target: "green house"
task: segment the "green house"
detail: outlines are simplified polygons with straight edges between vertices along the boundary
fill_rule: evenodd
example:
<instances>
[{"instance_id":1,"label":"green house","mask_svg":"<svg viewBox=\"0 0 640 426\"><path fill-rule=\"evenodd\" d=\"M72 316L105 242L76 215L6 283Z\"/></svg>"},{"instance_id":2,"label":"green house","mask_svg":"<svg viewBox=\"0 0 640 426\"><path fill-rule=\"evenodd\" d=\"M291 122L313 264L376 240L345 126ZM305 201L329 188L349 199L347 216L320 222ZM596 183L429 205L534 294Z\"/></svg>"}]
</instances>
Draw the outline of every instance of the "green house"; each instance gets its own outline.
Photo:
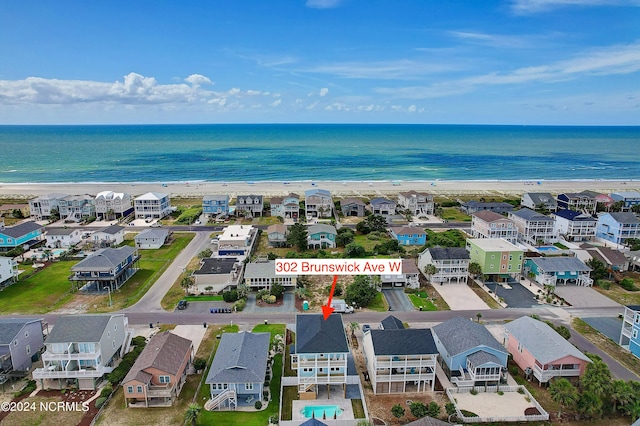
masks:
<instances>
[{"instance_id":1,"label":"green house","mask_svg":"<svg viewBox=\"0 0 640 426\"><path fill-rule=\"evenodd\" d=\"M501 238L480 238L478 239L467 239L467 249L470 254L470 262L474 262L480 264L483 275L493 275L500 279L507 279L510 277L521 273L523 261L523 250L508 241Z\"/></svg>"}]
</instances>

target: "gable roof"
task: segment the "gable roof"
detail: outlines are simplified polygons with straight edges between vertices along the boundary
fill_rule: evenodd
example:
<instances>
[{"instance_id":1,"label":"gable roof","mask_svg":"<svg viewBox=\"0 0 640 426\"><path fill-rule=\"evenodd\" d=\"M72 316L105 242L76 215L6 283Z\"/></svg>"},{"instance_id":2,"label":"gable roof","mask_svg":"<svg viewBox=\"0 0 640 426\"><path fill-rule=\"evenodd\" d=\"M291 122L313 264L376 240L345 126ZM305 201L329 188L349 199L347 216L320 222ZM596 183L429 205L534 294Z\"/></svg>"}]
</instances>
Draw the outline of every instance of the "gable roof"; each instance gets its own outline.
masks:
<instances>
[{"instance_id":1,"label":"gable roof","mask_svg":"<svg viewBox=\"0 0 640 426\"><path fill-rule=\"evenodd\" d=\"M517 216L523 219L533 221L553 221L553 218L551 218L528 208L524 208L510 213L514 216Z\"/></svg>"},{"instance_id":2,"label":"gable roof","mask_svg":"<svg viewBox=\"0 0 640 426\"><path fill-rule=\"evenodd\" d=\"M609 247L602 246L598 247L588 248L587 251L591 254L598 254L606 264L613 265L624 265L629 261L621 251L613 249Z\"/></svg>"},{"instance_id":3,"label":"gable roof","mask_svg":"<svg viewBox=\"0 0 640 426\"><path fill-rule=\"evenodd\" d=\"M81 270L99 270L108 271L118 266L130 256L136 252L136 248L127 245L115 248L109 248L101 249L79 262L71 268L72 271Z\"/></svg>"},{"instance_id":4,"label":"gable roof","mask_svg":"<svg viewBox=\"0 0 640 426\"><path fill-rule=\"evenodd\" d=\"M45 228L46 234L47 236L62 235L62 236L80 232L83 229L75 228L56 227L53 227L49 228Z\"/></svg>"},{"instance_id":5,"label":"gable roof","mask_svg":"<svg viewBox=\"0 0 640 426\"><path fill-rule=\"evenodd\" d=\"M420 272L417 265L416 260L416 259L411 258L413 259L402 259L402 271L404 275L411 274L419 274Z\"/></svg>"},{"instance_id":6,"label":"gable roof","mask_svg":"<svg viewBox=\"0 0 640 426\"><path fill-rule=\"evenodd\" d=\"M203 197L203 201L227 201L227 203L229 199L229 195L225 195L219 194L221 195L206 195Z\"/></svg>"},{"instance_id":7,"label":"gable roof","mask_svg":"<svg viewBox=\"0 0 640 426\"><path fill-rule=\"evenodd\" d=\"M361 199L355 198L346 198L341 201L341 206L343 206L353 204L360 206L365 206L365 204Z\"/></svg>"},{"instance_id":8,"label":"gable roof","mask_svg":"<svg viewBox=\"0 0 640 426\"><path fill-rule=\"evenodd\" d=\"M326 197L330 197L331 195L330 191L322 189L311 189L305 191L305 197L318 196Z\"/></svg>"},{"instance_id":9,"label":"gable roof","mask_svg":"<svg viewBox=\"0 0 640 426\"><path fill-rule=\"evenodd\" d=\"M283 202L283 197L271 197L270 199L270 203L271 205L282 204Z\"/></svg>"},{"instance_id":10,"label":"gable roof","mask_svg":"<svg viewBox=\"0 0 640 426\"><path fill-rule=\"evenodd\" d=\"M299 354L302 353L338 353L349 352L341 314L331 314L325 322L322 314L298 314L296 317L296 335L295 352Z\"/></svg>"},{"instance_id":11,"label":"gable roof","mask_svg":"<svg viewBox=\"0 0 640 426\"><path fill-rule=\"evenodd\" d=\"M597 219L587 214L580 212L568 209L561 209L552 213L558 216L564 218L571 221L597 221Z\"/></svg>"},{"instance_id":12,"label":"gable roof","mask_svg":"<svg viewBox=\"0 0 640 426\"><path fill-rule=\"evenodd\" d=\"M432 259L437 260L465 259L470 259L469 252L465 248L457 247L431 247L427 249L431 255Z\"/></svg>"},{"instance_id":13,"label":"gable roof","mask_svg":"<svg viewBox=\"0 0 640 426\"><path fill-rule=\"evenodd\" d=\"M104 191L100 191L96 196L96 199L102 198L112 200L118 199L123 200L124 198L129 196L129 194L120 192L116 192L108 190Z\"/></svg>"},{"instance_id":14,"label":"gable roof","mask_svg":"<svg viewBox=\"0 0 640 426\"><path fill-rule=\"evenodd\" d=\"M543 204L557 204L557 202L553 195L549 193L535 193L529 192L531 193L526 193L522 195L528 195L531 200L534 204L534 205Z\"/></svg>"},{"instance_id":15,"label":"gable roof","mask_svg":"<svg viewBox=\"0 0 640 426\"><path fill-rule=\"evenodd\" d=\"M587 272L592 269L585 265L581 260L576 257L556 256L551 257L546 257L530 258L529 260L534 263L540 268L546 272L576 271Z\"/></svg>"},{"instance_id":16,"label":"gable roof","mask_svg":"<svg viewBox=\"0 0 640 426\"><path fill-rule=\"evenodd\" d=\"M84 342L86 343L99 342L111 318L118 316L125 316L122 314L116 314L114 315L84 315L62 316L57 319L53 328L46 340L46 344L55 343Z\"/></svg>"},{"instance_id":17,"label":"gable roof","mask_svg":"<svg viewBox=\"0 0 640 426\"><path fill-rule=\"evenodd\" d=\"M640 221L634 213L630 212L612 212L608 214L617 222L623 224L640 224Z\"/></svg>"},{"instance_id":18,"label":"gable roof","mask_svg":"<svg viewBox=\"0 0 640 426\"><path fill-rule=\"evenodd\" d=\"M36 230L44 228L43 226L36 223L37 222L29 221L10 227L0 228L0 234L3 234L12 238L18 238L28 234Z\"/></svg>"},{"instance_id":19,"label":"gable roof","mask_svg":"<svg viewBox=\"0 0 640 426\"><path fill-rule=\"evenodd\" d=\"M426 233L423 228L418 227L414 227L407 226L403 227L393 227L391 228L392 232L396 235L426 235Z\"/></svg>"},{"instance_id":20,"label":"gable roof","mask_svg":"<svg viewBox=\"0 0 640 426\"><path fill-rule=\"evenodd\" d=\"M307 230L308 231L308 235L311 235L319 233L325 233L337 235L337 232L335 227L331 225L323 224L315 224L310 226L309 226Z\"/></svg>"},{"instance_id":21,"label":"gable roof","mask_svg":"<svg viewBox=\"0 0 640 426\"><path fill-rule=\"evenodd\" d=\"M167 194L156 192L148 192L134 199L137 200L160 200L168 196Z\"/></svg>"},{"instance_id":22,"label":"gable roof","mask_svg":"<svg viewBox=\"0 0 640 426\"><path fill-rule=\"evenodd\" d=\"M283 224L273 224L275 225L270 225L267 229L267 234L277 233L286 234L287 232L287 226Z\"/></svg>"},{"instance_id":23,"label":"gable roof","mask_svg":"<svg viewBox=\"0 0 640 426\"><path fill-rule=\"evenodd\" d=\"M393 329L389 330L386 329L382 330L371 330L370 333L374 349L375 355L412 355L437 354L438 352L432 333L430 329Z\"/></svg>"},{"instance_id":24,"label":"gable roof","mask_svg":"<svg viewBox=\"0 0 640 426\"><path fill-rule=\"evenodd\" d=\"M120 232L125 229L125 228L119 225L112 225L97 231L99 232L112 235L116 234Z\"/></svg>"},{"instance_id":25,"label":"gable roof","mask_svg":"<svg viewBox=\"0 0 640 426\"><path fill-rule=\"evenodd\" d=\"M250 383L263 382L265 378L270 338L270 333L239 332L241 333L223 333L205 383Z\"/></svg>"},{"instance_id":26,"label":"gable roof","mask_svg":"<svg viewBox=\"0 0 640 426\"><path fill-rule=\"evenodd\" d=\"M167 229L157 228L147 228L135 236L133 240L140 239L155 239L166 240L167 236L169 235L169 231Z\"/></svg>"},{"instance_id":27,"label":"gable roof","mask_svg":"<svg viewBox=\"0 0 640 426\"><path fill-rule=\"evenodd\" d=\"M468 356L468 358L475 367L478 367L488 363L493 363L501 366L501 363L497 357L494 354L481 350L473 353Z\"/></svg>"},{"instance_id":28,"label":"gable roof","mask_svg":"<svg viewBox=\"0 0 640 426\"><path fill-rule=\"evenodd\" d=\"M174 375L178 375L181 366L185 358L189 356L192 346L191 340L176 335L168 331L154 335L146 345L125 377L123 383L136 379L141 371L147 374L140 376L142 382L148 383L147 378L148 373L144 372L145 369L152 368L158 369L162 372Z\"/></svg>"},{"instance_id":29,"label":"gable roof","mask_svg":"<svg viewBox=\"0 0 640 426\"><path fill-rule=\"evenodd\" d=\"M378 197L371 200L370 199L370 203L371 205L382 204L391 204L395 205L397 204L395 201L385 198Z\"/></svg>"},{"instance_id":30,"label":"gable roof","mask_svg":"<svg viewBox=\"0 0 640 426\"><path fill-rule=\"evenodd\" d=\"M401 320L392 315L389 315L381 321L382 328L385 330L390 330L405 329L404 325Z\"/></svg>"},{"instance_id":31,"label":"gable roof","mask_svg":"<svg viewBox=\"0 0 640 426\"><path fill-rule=\"evenodd\" d=\"M459 316L452 319L444 322L433 327L432 330L445 347L450 355L453 356L482 345L489 347L501 352L506 353L505 349L484 326Z\"/></svg>"},{"instance_id":32,"label":"gable roof","mask_svg":"<svg viewBox=\"0 0 640 426\"><path fill-rule=\"evenodd\" d=\"M564 338L561 336L546 323L536 320L528 316L523 316L505 325L505 329L519 341L535 358L535 359L543 364L549 363L570 355L582 360L590 362L590 359Z\"/></svg>"},{"instance_id":33,"label":"gable roof","mask_svg":"<svg viewBox=\"0 0 640 426\"><path fill-rule=\"evenodd\" d=\"M11 343L23 327L28 324L32 322L40 322L40 319L24 318L0 318L0 345L7 345Z\"/></svg>"},{"instance_id":34,"label":"gable roof","mask_svg":"<svg viewBox=\"0 0 640 426\"><path fill-rule=\"evenodd\" d=\"M472 214L472 216L477 217L486 222L494 222L500 220L508 220L506 217L500 214L490 210L481 210L483 211L476 212Z\"/></svg>"}]
</instances>

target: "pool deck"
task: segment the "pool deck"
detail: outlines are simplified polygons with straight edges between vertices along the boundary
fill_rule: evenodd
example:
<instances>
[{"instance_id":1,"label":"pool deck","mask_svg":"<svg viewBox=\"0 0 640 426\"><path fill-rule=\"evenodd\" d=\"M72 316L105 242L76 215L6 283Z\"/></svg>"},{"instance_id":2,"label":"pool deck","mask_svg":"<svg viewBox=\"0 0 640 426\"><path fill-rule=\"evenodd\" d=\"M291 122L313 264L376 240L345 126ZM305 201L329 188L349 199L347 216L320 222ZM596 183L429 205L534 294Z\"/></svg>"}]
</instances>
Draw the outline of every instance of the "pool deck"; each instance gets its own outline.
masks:
<instances>
[{"instance_id":1,"label":"pool deck","mask_svg":"<svg viewBox=\"0 0 640 426\"><path fill-rule=\"evenodd\" d=\"M350 399L345 399L340 396L338 392L332 392L331 398L327 399L325 393L324 397L314 400L293 400L292 417L292 421L305 421L309 419L305 417L301 413L305 406L317 406L336 405L343 411L342 415L337 420L353 420L355 419L352 406ZM317 420L324 420L320 417L317 417ZM333 420L332 418L325 420Z\"/></svg>"}]
</instances>

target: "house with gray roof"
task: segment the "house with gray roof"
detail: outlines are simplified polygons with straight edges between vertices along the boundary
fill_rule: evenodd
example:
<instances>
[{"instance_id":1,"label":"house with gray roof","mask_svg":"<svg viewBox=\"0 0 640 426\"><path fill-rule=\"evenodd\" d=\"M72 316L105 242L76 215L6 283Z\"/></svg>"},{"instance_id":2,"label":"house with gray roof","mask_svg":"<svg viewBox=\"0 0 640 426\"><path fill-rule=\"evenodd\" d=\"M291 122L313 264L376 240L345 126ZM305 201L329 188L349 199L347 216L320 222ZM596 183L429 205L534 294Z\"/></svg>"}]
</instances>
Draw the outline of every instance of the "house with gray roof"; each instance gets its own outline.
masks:
<instances>
[{"instance_id":1,"label":"house with gray roof","mask_svg":"<svg viewBox=\"0 0 640 426\"><path fill-rule=\"evenodd\" d=\"M96 216L95 204L95 200L94 196L87 194L82 194L80 195L69 195L59 200L59 210L61 219L63 219L67 222L78 222Z\"/></svg>"},{"instance_id":2,"label":"house with gray roof","mask_svg":"<svg viewBox=\"0 0 640 426\"><path fill-rule=\"evenodd\" d=\"M284 197L272 197L270 200L271 216L281 217L284 219L290 219L295 222L298 220L300 208L300 196L294 193L290 193Z\"/></svg>"},{"instance_id":3,"label":"house with gray roof","mask_svg":"<svg viewBox=\"0 0 640 426\"><path fill-rule=\"evenodd\" d=\"M219 215L225 215L229 213L229 195L225 194L224 195L220 194L221 195L205 195L202 202L203 212L207 217L215 217Z\"/></svg>"},{"instance_id":4,"label":"house with gray roof","mask_svg":"<svg viewBox=\"0 0 640 426\"><path fill-rule=\"evenodd\" d=\"M41 240L42 236L43 227L35 222L31 221L27 221L11 227L5 227L4 222L0 222L0 252L5 251L9 251L17 247L25 245L31 246L37 243Z\"/></svg>"},{"instance_id":5,"label":"house with gray roof","mask_svg":"<svg viewBox=\"0 0 640 426\"><path fill-rule=\"evenodd\" d=\"M640 192L636 191L622 191L618 192L610 193L610 197L616 202L622 202L622 211L629 211L635 207L635 206L640 205Z\"/></svg>"},{"instance_id":6,"label":"house with gray roof","mask_svg":"<svg viewBox=\"0 0 640 426\"><path fill-rule=\"evenodd\" d=\"M551 214L555 219L555 227L554 232L567 241L575 242L588 241L592 241L595 239L598 220L589 214L569 209L560 209Z\"/></svg>"},{"instance_id":7,"label":"house with gray roof","mask_svg":"<svg viewBox=\"0 0 640 426\"><path fill-rule=\"evenodd\" d=\"M398 205L400 209L408 211L412 216L421 217L427 217L427 215L433 215L435 210L435 205L432 194L424 192L418 192L412 189L411 191L399 192L398 197Z\"/></svg>"},{"instance_id":8,"label":"house with gray roof","mask_svg":"<svg viewBox=\"0 0 640 426\"><path fill-rule=\"evenodd\" d=\"M395 215L397 203L395 201L385 198L378 197L370 200L368 207L372 214L387 217L385 216Z\"/></svg>"},{"instance_id":9,"label":"house with gray roof","mask_svg":"<svg viewBox=\"0 0 640 426\"><path fill-rule=\"evenodd\" d=\"M305 191L305 210L307 218L328 218L332 217L334 207L330 191L316 188Z\"/></svg>"},{"instance_id":10,"label":"house with gray roof","mask_svg":"<svg viewBox=\"0 0 640 426\"><path fill-rule=\"evenodd\" d=\"M41 319L19 318L0 318L0 376L5 378L12 377L20 377L26 375L31 368L34 355L38 354L44 345L43 323Z\"/></svg>"},{"instance_id":11,"label":"house with gray roof","mask_svg":"<svg viewBox=\"0 0 640 426\"><path fill-rule=\"evenodd\" d=\"M508 352L485 327L480 324L461 317L456 317L432 327L433 336L441 358L444 370L450 378L452 383L458 386L473 386L500 382L506 379L506 371Z\"/></svg>"},{"instance_id":12,"label":"house with gray roof","mask_svg":"<svg viewBox=\"0 0 640 426\"><path fill-rule=\"evenodd\" d=\"M193 272L192 276L194 279L194 287L198 293L216 293L237 287L242 282L244 270L244 264L237 258L217 258L206 258L201 260L199 269Z\"/></svg>"},{"instance_id":13,"label":"house with gray roof","mask_svg":"<svg viewBox=\"0 0 640 426\"><path fill-rule=\"evenodd\" d=\"M288 289L295 289L297 284L297 275L276 275L275 270L275 260L269 260L265 261L261 261L245 264L244 279L245 284L249 290L260 290L265 289L270 291L272 285L279 284Z\"/></svg>"},{"instance_id":14,"label":"house with gray roof","mask_svg":"<svg viewBox=\"0 0 640 426\"><path fill-rule=\"evenodd\" d=\"M316 224L308 227L307 233L308 233L307 239L308 247L314 249L335 248L336 246L335 238L337 234L336 228L334 226L325 224Z\"/></svg>"},{"instance_id":15,"label":"house with gray roof","mask_svg":"<svg viewBox=\"0 0 640 426\"><path fill-rule=\"evenodd\" d=\"M471 234L473 238L502 238L512 243L516 243L518 238L518 230L515 223L511 219L493 211L487 210L483 210L472 214Z\"/></svg>"},{"instance_id":16,"label":"house with gray roof","mask_svg":"<svg viewBox=\"0 0 640 426\"><path fill-rule=\"evenodd\" d=\"M30 215L34 217L35 220L49 219L56 211L60 215L60 201L69 195L68 194L56 193L51 193L49 194L40 196L29 200L29 205Z\"/></svg>"},{"instance_id":17,"label":"house with gray roof","mask_svg":"<svg viewBox=\"0 0 640 426\"><path fill-rule=\"evenodd\" d=\"M445 283L449 284L453 283L460 284L467 282L470 259L469 253L465 248L455 247L431 247L426 249L418 256L418 267L421 272L424 272L427 265L434 265L436 269L436 273L430 276L426 274L432 284L438 283L441 285Z\"/></svg>"},{"instance_id":18,"label":"house with gray roof","mask_svg":"<svg viewBox=\"0 0 640 426\"><path fill-rule=\"evenodd\" d=\"M379 328L382 330L392 330L405 329L404 325L401 320L400 320L396 317L392 315L389 315L381 321Z\"/></svg>"},{"instance_id":19,"label":"house with gray roof","mask_svg":"<svg viewBox=\"0 0 640 426\"><path fill-rule=\"evenodd\" d=\"M300 399L316 399L319 385L327 385L327 394L330 394L330 385L341 385L346 393L347 375L347 357L350 352L341 314L332 314L325 320L322 314L297 314L296 319L296 343L290 347L291 357L291 368L297 372L297 381Z\"/></svg>"},{"instance_id":20,"label":"house with gray roof","mask_svg":"<svg viewBox=\"0 0 640 426\"><path fill-rule=\"evenodd\" d=\"M526 258L524 266L525 274L534 276L534 280L542 286L549 285L553 286L560 285L569 285L592 286L593 281L590 277L591 268L587 266L577 257L556 256L552 257L548 257Z\"/></svg>"},{"instance_id":21,"label":"house with gray roof","mask_svg":"<svg viewBox=\"0 0 640 426\"><path fill-rule=\"evenodd\" d=\"M613 212L602 214L598 216L596 234L598 238L620 245L624 245L628 239L640 239L640 219L632 212Z\"/></svg>"},{"instance_id":22,"label":"house with gray roof","mask_svg":"<svg viewBox=\"0 0 640 426\"><path fill-rule=\"evenodd\" d=\"M236 216L248 215L248 217L254 217L263 215L264 204L264 200L262 195L238 195L236 199L236 203L235 212Z\"/></svg>"},{"instance_id":23,"label":"house with gray roof","mask_svg":"<svg viewBox=\"0 0 640 426\"><path fill-rule=\"evenodd\" d=\"M128 326L128 319L122 313L112 315L80 315L62 316L57 319L53 328L45 340L45 351L42 355L43 367L33 370L33 379L40 381L42 389L57 388L61 389L76 385L80 389L95 390L103 375L112 372L120 358L129 350L133 331Z\"/></svg>"},{"instance_id":24,"label":"house with gray roof","mask_svg":"<svg viewBox=\"0 0 640 426\"><path fill-rule=\"evenodd\" d=\"M118 225L113 225L100 229L93 233L90 237L93 241L98 247L111 247L119 245L124 241L125 231L125 227Z\"/></svg>"},{"instance_id":25,"label":"house with gray roof","mask_svg":"<svg viewBox=\"0 0 640 426\"><path fill-rule=\"evenodd\" d=\"M173 405L186 381L187 371L193 360L194 350L192 341L174 334L168 331L154 335L148 342L123 380L122 385L127 406L142 404L146 407L164 407Z\"/></svg>"},{"instance_id":26,"label":"house with gray roof","mask_svg":"<svg viewBox=\"0 0 640 426\"><path fill-rule=\"evenodd\" d=\"M170 202L170 198L168 194L153 192L148 192L134 199L134 204L135 218L148 220L161 219L170 214L172 209Z\"/></svg>"},{"instance_id":27,"label":"house with gray roof","mask_svg":"<svg viewBox=\"0 0 640 426\"><path fill-rule=\"evenodd\" d=\"M402 273L388 272L380 275L380 284L382 288L389 287L404 287L416 289L420 287L419 278L420 272L418 269L415 259L401 259L402 263Z\"/></svg>"},{"instance_id":28,"label":"house with gray roof","mask_svg":"<svg viewBox=\"0 0 640 426\"><path fill-rule=\"evenodd\" d=\"M526 207L532 210L538 210L555 211L557 208L557 202L553 195L549 193L536 193L530 192L528 193L523 193L521 197L521 206Z\"/></svg>"},{"instance_id":29,"label":"house with gray roof","mask_svg":"<svg viewBox=\"0 0 640 426\"><path fill-rule=\"evenodd\" d=\"M286 225L282 224L272 224L267 229L267 236L268 244L273 247L285 247L287 244L288 229Z\"/></svg>"},{"instance_id":30,"label":"house with gray roof","mask_svg":"<svg viewBox=\"0 0 640 426\"><path fill-rule=\"evenodd\" d=\"M49 248L68 248L82 242L83 228L58 227L49 227L45 229L46 246Z\"/></svg>"},{"instance_id":31,"label":"house with gray roof","mask_svg":"<svg viewBox=\"0 0 640 426\"><path fill-rule=\"evenodd\" d=\"M513 210L513 205L509 203L503 202L485 202L472 200L461 204L460 209L464 212L469 215L482 211L491 211L495 213L501 214L506 213Z\"/></svg>"},{"instance_id":32,"label":"house with gray roof","mask_svg":"<svg viewBox=\"0 0 640 426\"><path fill-rule=\"evenodd\" d=\"M78 287L84 286L83 291L94 291L103 292L108 290L112 292L120 287L138 271L138 262L140 258L137 248L126 246L115 248L107 248L98 250L75 265L71 268L72 274L68 279Z\"/></svg>"},{"instance_id":33,"label":"house with gray roof","mask_svg":"<svg viewBox=\"0 0 640 426\"><path fill-rule=\"evenodd\" d=\"M581 377L591 360L572 344L554 330L547 324L527 316L523 316L505 325L505 345L519 367L528 374L532 374L541 384L557 377Z\"/></svg>"},{"instance_id":34,"label":"house with gray roof","mask_svg":"<svg viewBox=\"0 0 640 426\"><path fill-rule=\"evenodd\" d=\"M363 349L371 383L375 394L384 393L426 392L434 390L438 351L432 333L430 329L406 329L391 318L390 323L395 324L396 328L386 326L381 330L372 330L363 336Z\"/></svg>"},{"instance_id":35,"label":"house with gray roof","mask_svg":"<svg viewBox=\"0 0 640 426\"><path fill-rule=\"evenodd\" d=\"M359 217L363 217L365 214L365 209L366 205L361 199L357 198L344 198L340 203L342 214L346 217L350 216Z\"/></svg>"},{"instance_id":36,"label":"house with gray roof","mask_svg":"<svg viewBox=\"0 0 640 426\"><path fill-rule=\"evenodd\" d=\"M158 249L160 248L169 241L171 233L168 229L158 228L147 228L136 235L134 238L136 248L141 249Z\"/></svg>"},{"instance_id":37,"label":"house with gray roof","mask_svg":"<svg viewBox=\"0 0 640 426\"><path fill-rule=\"evenodd\" d=\"M208 410L221 409L236 409L240 406L253 406L256 401L261 401L263 394L263 385L267 377L272 378L272 373L269 361L269 351L270 333L239 332L241 333L223 333L205 382L210 388L211 399L206 402L204 407Z\"/></svg>"},{"instance_id":38,"label":"house with gray roof","mask_svg":"<svg viewBox=\"0 0 640 426\"><path fill-rule=\"evenodd\" d=\"M555 219L528 208L522 208L522 209L508 213L508 217L515 225L517 229L517 240L536 246L549 243L557 240L557 235L555 231Z\"/></svg>"}]
</instances>

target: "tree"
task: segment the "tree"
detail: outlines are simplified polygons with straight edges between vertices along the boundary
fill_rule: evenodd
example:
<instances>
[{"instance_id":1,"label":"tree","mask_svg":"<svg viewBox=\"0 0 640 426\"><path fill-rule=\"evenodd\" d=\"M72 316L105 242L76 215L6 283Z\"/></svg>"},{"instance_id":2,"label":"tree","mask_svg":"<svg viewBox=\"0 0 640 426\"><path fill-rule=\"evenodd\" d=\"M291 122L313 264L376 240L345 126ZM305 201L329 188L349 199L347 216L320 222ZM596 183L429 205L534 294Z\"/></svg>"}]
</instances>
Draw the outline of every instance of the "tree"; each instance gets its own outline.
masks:
<instances>
[{"instance_id":1,"label":"tree","mask_svg":"<svg viewBox=\"0 0 640 426\"><path fill-rule=\"evenodd\" d=\"M387 221L383 216L379 215L367 215L363 221L359 222L356 226L356 230L362 234L367 234L374 231L384 232L387 227Z\"/></svg>"},{"instance_id":2,"label":"tree","mask_svg":"<svg viewBox=\"0 0 640 426\"><path fill-rule=\"evenodd\" d=\"M633 389L631 385L623 380L613 380L611 388L611 397L613 405L613 412L615 413L619 407L620 411L626 412L635 399L635 394Z\"/></svg>"},{"instance_id":3,"label":"tree","mask_svg":"<svg viewBox=\"0 0 640 426\"><path fill-rule=\"evenodd\" d=\"M603 404L601 398L600 398L591 392L583 392L579 397L577 405L578 412L588 418L592 418L596 416L600 416L602 413Z\"/></svg>"},{"instance_id":4,"label":"tree","mask_svg":"<svg viewBox=\"0 0 640 426\"><path fill-rule=\"evenodd\" d=\"M297 248L299 252L304 252L307 248L307 241L308 233L306 227L300 223L296 223L289 228L289 232L287 238L287 243L291 246Z\"/></svg>"},{"instance_id":5,"label":"tree","mask_svg":"<svg viewBox=\"0 0 640 426\"><path fill-rule=\"evenodd\" d=\"M337 246L343 247L354 241L355 235L352 229L346 227L342 227L337 231L337 235L335 241Z\"/></svg>"},{"instance_id":6,"label":"tree","mask_svg":"<svg viewBox=\"0 0 640 426\"><path fill-rule=\"evenodd\" d=\"M377 291L370 276L359 275L354 277L353 283L348 286L346 290L345 299L346 303L350 305L354 304L360 307L366 307L373 301L377 294Z\"/></svg>"},{"instance_id":7,"label":"tree","mask_svg":"<svg viewBox=\"0 0 640 426\"><path fill-rule=\"evenodd\" d=\"M482 269L480 264L475 262L471 262L469 265L468 270L469 274L470 274L475 278L481 274L482 274Z\"/></svg>"},{"instance_id":8,"label":"tree","mask_svg":"<svg viewBox=\"0 0 640 426\"><path fill-rule=\"evenodd\" d=\"M182 278L180 282L180 286L185 289L185 293L187 294L190 287L193 286L194 282L194 278L192 277L190 273L189 273Z\"/></svg>"},{"instance_id":9,"label":"tree","mask_svg":"<svg viewBox=\"0 0 640 426\"><path fill-rule=\"evenodd\" d=\"M270 294L276 296L276 298L280 298L284 294L285 290L284 286L277 282L271 285Z\"/></svg>"},{"instance_id":10,"label":"tree","mask_svg":"<svg viewBox=\"0 0 640 426\"><path fill-rule=\"evenodd\" d=\"M198 423L197 422L201 409L201 407L197 404L193 403L189 404L189 405L184 417L185 418L185 422L189 423L193 426L194 426Z\"/></svg>"},{"instance_id":11,"label":"tree","mask_svg":"<svg viewBox=\"0 0 640 426\"><path fill-rule=\"evenodd\" d=\"M211 248L208 248L203 250L198 253L198 258L203 259L208 258L212 256L213 252Z\"/></svg>"},{"instance_id":12,"label":"tree","mask_svg":"<svg viewBox=\"0 0 640 426\"><path fill-rule=\"evenodd\" d=\"M429 417L436 418L440 415L441 409L441 408L437 402L433 401L431 401L428 406L427 409L427 414Z\"/></svg>"},{"instance_id":13,"label":"tree","mask_svg":"<svg viewBox=\"0 0 640 426\"><path fill-rule=\"evenodd\" d=\"M424 403L417 401L411 403L409 408L412 415L417 418L421 418L427 416L428 412L428 408L427 407Z\"/></svg>"},{"instance_id":14,"label":"tree","mask_svg":"<svg viewBox=\"0 0 640 426\"><path fill-rule=\"evenodd\" d=\"M478 324L479 323L481 318L482 318L483 314L482 316L482 313L478 312L476 315L477 319Z\"/></svg>"},{"instance_id":15,"label":"tree","mask_svg":"<svg viewBox=\"0 0 640 426\"><path fill-rule=\"evenodd\" d=\"M352 338L355 338L355 331L359 329L360 327L358 323L354 321L352 321L349 326L350 328Z\"/></svg>"},{"instance_id":16,"label":"tree","mask_svg":"<svg viewBox=\"0 0 640 426\"><path fill-rule=\"evenodd\" d=\"M198 357L194 359L193 364L194 369L198 371L201 371L205 369L207 364L207 360L203 358Z\"/></svg>"},{"instance_id":17,"label":"tree","mask_svg":"<svg viewBox=\"0 0 640 426\"><path fill-rule=\"evenodd\" d=\"M558 413L558 417L561 417L563 408L572 407L577 403L579 397L577 389L572 385L570 381L565 378L559 378L552 381L549 387L549 392L552 400L560 405L560 409Z\"/></svg>"},{"instance_id":18,"label":"tree","mask_svg":"<svg viewBox=\"0 0 640 426\"><path fill-rule=\"evenodd\" d=\"M344 258L363 258L366 254L364 247L356 243L349 243L345 248L343 255Z\"/></svg>"},{"instance_id":19,"label":"tree","mask_svg":"<svg viewBox=\"0 0 640 426\"><path fill-rule=\"evenodd\" d=\"M611 389L611 374L607 365L599 358L592 359L591 363L587 365L585 372L580 382L580 386L585 393L589 393L601 400L600 403L609 396Z\"/></svg>"},{"instance_id":20,"label":"tree","mask_svg":"<svg viewBox=\"0 0 640 426\"><path fill-rule=\"evenodd\" d=\"M24 218L24 214L23 214L22 210L18 209L14 209L13 208L12 213L13 218L19 219L23 219Z\"/></svg>"},{"instance_id":21,"label":"tree","mask_svg":"<svg viewBox=\"0 0 640 426\"><path fill-rule=\"evenodd\" d=\"M450 416L456 413L456 411L455 404L451 402L447 402L445 405L445 410L447 415Z\"/></svg>"},{"instance_id":22,"label":"tree","mask_svg":"<svg viewBox=\"0 0 640 426\"><path fill-rule=\"evenodd\" d=\"M431 264L429 264L424 267L424 273L430 278L437 273L437 269L435 265Z\"/></svg>"},{"instance_id":23,"label":"tree","mask_svg":"<svg viewBox=\"0 0 640 426\"><path fill-rule=\"evenodd\" d=\"M394 417L398 418L398 419L404 416L405 412L405 409L399 404L395 404L391 409L391 413L392 413Z\"/></svg>"},{"instance_id":24,"label":"tree","mask_svg":"<svg viewBox=\"0 0 640 426\"><path fill-rule=\"evenodd\" d=\"M629 238L625 240L624 244L629 247L631 251L635 251L640 250L640 239L636 238ZM636 206L640 208L640 205ZM640 211L636 212L640 214Z\"/></svg>"},{"instance_id":25,"label":"tree","mask_svg":"<svg viewBox=\"0 0 640 426\"><path fill-rule=\"evenodd\" d=\"M598 259L594 257L586 262L585 263L588 267L592 269L590 275L593 280L596 281L606 278L609 274L607 267L603 262Z\"/></svg>"}]
</instances>

